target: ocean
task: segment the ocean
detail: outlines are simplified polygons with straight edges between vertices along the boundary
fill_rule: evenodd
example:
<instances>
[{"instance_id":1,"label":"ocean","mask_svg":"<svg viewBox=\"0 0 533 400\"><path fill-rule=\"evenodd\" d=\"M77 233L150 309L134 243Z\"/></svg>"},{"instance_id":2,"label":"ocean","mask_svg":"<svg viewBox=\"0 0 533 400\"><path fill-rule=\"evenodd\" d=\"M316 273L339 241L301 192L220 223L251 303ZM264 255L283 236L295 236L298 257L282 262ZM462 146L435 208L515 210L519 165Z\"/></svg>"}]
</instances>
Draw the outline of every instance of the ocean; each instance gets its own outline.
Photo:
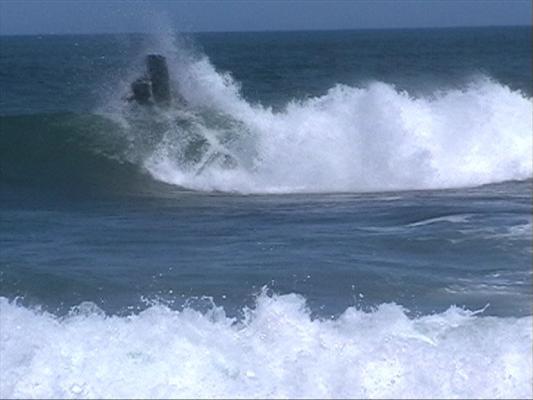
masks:
<instances>
[{"instance_id":1,"label":"ocean","mask_svg":"<svg viewBox=\"0 0 533 400\"><path fill-rule=\"evenodd\" d=\"M150 35L0 36L0 398L533 398L532 235L532 88L531 27L177 34L165 29ZM172 97L169 105L140 105L128 100L131 83L145 72L145 55L162 54L168 63Z\"/></svg>"}]
</instances>

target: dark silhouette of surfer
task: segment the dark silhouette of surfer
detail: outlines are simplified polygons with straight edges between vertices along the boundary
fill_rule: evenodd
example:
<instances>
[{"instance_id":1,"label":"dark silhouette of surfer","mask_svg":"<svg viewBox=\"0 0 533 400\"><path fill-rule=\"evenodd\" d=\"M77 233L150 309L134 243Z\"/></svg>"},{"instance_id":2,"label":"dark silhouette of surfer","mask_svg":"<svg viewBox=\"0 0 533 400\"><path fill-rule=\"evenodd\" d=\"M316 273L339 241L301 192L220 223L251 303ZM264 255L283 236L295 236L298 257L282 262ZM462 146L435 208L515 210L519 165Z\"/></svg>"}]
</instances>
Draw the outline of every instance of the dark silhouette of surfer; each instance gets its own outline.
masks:
<instances>
[{"instance_id":1,"label":"dark silhouette of surfer","mask_svg":"<svg viewBox=\"0 0 533 400\"><path fill-rule=\"evenodd\" d=\"M131 83L131 95L126 99L131 102L134 101L140 105L149 107L154 105L162 107L169 106L172 100L174 105L186 106L186 102L177 91L172 99L170 89L170 82L169 73L165 57L157 54L151 54L146 56L145 60L146 64L146 71L144 75ZM183 145L186 158L198 164L196 175L201 174L207 167L215 162L226 168L235 168L238 164L235 158L227 151L219 149L212 149L205 137L197 134L195 135L187 135L187 139ZM190 122L185 118L177 117L175 121L178 127Z\"/></svg>"},{"instance_id":2,"label":"dark silhouette of surfer","mask_svg":"<svg viewBox=\"0 0 533 400\"><path fill-rule=\"evenodd\" d=\"M135 80L131 85L132 94L127 100L134 101L141 105L148 105L153 104L165 106L169 104L171 99L170 90L170 82L168 69L165 57L161 55L154 54L146 55L146 61L147 71L144 76Z\"/></svg>"}]
</instances>

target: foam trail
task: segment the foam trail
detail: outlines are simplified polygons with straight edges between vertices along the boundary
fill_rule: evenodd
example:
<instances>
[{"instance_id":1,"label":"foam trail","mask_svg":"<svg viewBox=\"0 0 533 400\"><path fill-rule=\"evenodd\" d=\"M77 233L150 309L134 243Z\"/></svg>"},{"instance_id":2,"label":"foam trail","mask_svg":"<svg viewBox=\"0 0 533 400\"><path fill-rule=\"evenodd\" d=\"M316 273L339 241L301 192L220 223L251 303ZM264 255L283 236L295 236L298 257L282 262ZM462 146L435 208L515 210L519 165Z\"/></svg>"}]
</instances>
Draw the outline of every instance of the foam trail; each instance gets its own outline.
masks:
<instances>
[{"instance_id":1,"label":"foam trail","mask_svg":"<svg viewBox=\"0 0 533 400\"><path fill-rule=\"evenodd\" d=\"M312 320L305 306L305 300L298 295L270 296L263 294L258 298L256 309L247 311L247 319L238 323L225 316L223 309L215 307L204 314L193 310L173 311L162 306L154 306L139 314L127 317L105 316L94 304L84 303L68 317L60 319L52 315L27 309L0 298L1 337L0 396L4 398L208 398L212 397L281 398L532 398L532 319L483 317L454 307L441 314L409 319L398 305L384 304L370 314L350 307L336 320Z\"/></svg>"}]
</instances>

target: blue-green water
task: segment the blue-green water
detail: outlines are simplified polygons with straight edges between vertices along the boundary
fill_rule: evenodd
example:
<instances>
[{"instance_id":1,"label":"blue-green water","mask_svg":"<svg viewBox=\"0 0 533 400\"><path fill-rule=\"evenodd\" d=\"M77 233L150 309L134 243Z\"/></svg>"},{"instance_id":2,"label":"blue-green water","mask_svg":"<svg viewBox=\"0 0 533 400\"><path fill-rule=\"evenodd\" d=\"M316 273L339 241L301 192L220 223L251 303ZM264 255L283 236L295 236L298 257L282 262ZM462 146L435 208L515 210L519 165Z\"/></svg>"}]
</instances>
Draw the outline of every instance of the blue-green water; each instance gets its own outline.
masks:
<instances>
[{"instance_id":1,"label":"blue-green water","mask_svg":"<svg viewBox=\"0 0 533 400\"><path fill-rule=\"evenodd\" d=\"M191 37L127 35L0 37L0 303L1 329L0 394L4 397L232 397L531 397L532 234L531 230L532 144L531 28L494 28L370 31L197 34ZM167 56L175 101L168 108L142 107L126 101L130 83L143 72L143 55L155 52ZM119 367L125 372L121 379L107 371ZM212 389L202 385L203 378L215 383Z\"/></svg>"}]
</instances>

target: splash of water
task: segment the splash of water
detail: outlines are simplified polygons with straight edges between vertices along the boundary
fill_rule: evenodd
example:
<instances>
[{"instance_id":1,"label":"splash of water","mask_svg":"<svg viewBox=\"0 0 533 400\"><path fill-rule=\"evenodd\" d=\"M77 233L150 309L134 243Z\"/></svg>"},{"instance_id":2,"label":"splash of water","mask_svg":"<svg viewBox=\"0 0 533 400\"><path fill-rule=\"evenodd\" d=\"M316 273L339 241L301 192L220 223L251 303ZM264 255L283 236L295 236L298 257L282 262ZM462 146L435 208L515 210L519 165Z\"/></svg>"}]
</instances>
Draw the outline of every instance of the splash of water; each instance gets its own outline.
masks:
<instances>
[{"instance_id":1,"label":"splash of water","mask_svg":"<svg viewBox=\"0 0 533 400\"><path fill-rule=\"evenodd\" d=\"M183 40L174 41L165 39L149 49L167 55L175 87L174 92L180 99L172 108L158 111L157 117L165 127L157 134L145 125L138 136L156 137L149 149L143 148L139 159L145 169L158 180L196 190L236 191L246 193L329 192L348 192L445 188L472 186L503 181L529 179L532 175L531 149L533 144L531 132L533 128L531 100L524 95L486 77L477 79L464 88L436 92L427 97L415 97L386 83L376 81L364 87L334 86L323 96L302 100L294 99L279 111L248 102L240 94L239 84L229 74L217 71L206 56L185 45Z\"/></svg>"},{"instance_id":2,"label":"splash of water","mask_svg":"<svg viewBox=\"0 0 533 400\"><path fill-rule=\"evenodd\" d=\"M452 308L441 314L409 319L399 305L385 304L370 314L350 307L336 320L312 320L305 306L305 300L298 295L270 296L263 294L258 298L256 308L247 312L247 319L238 323L225 316L223 309L215 307L205 314L186 307L183 311L173 311L162 306L154 306L139 314L126 317L106 316L93 304L81 304L67 318L59 319L53 315L27 309L0 298L1 337L0 394L3 398L63 397L98 398L132 397L153 398L264 397L379 398L452 398L532 398L531 317L517 318L482 317L473 312Z\"/></svg>"}]
</instances>

